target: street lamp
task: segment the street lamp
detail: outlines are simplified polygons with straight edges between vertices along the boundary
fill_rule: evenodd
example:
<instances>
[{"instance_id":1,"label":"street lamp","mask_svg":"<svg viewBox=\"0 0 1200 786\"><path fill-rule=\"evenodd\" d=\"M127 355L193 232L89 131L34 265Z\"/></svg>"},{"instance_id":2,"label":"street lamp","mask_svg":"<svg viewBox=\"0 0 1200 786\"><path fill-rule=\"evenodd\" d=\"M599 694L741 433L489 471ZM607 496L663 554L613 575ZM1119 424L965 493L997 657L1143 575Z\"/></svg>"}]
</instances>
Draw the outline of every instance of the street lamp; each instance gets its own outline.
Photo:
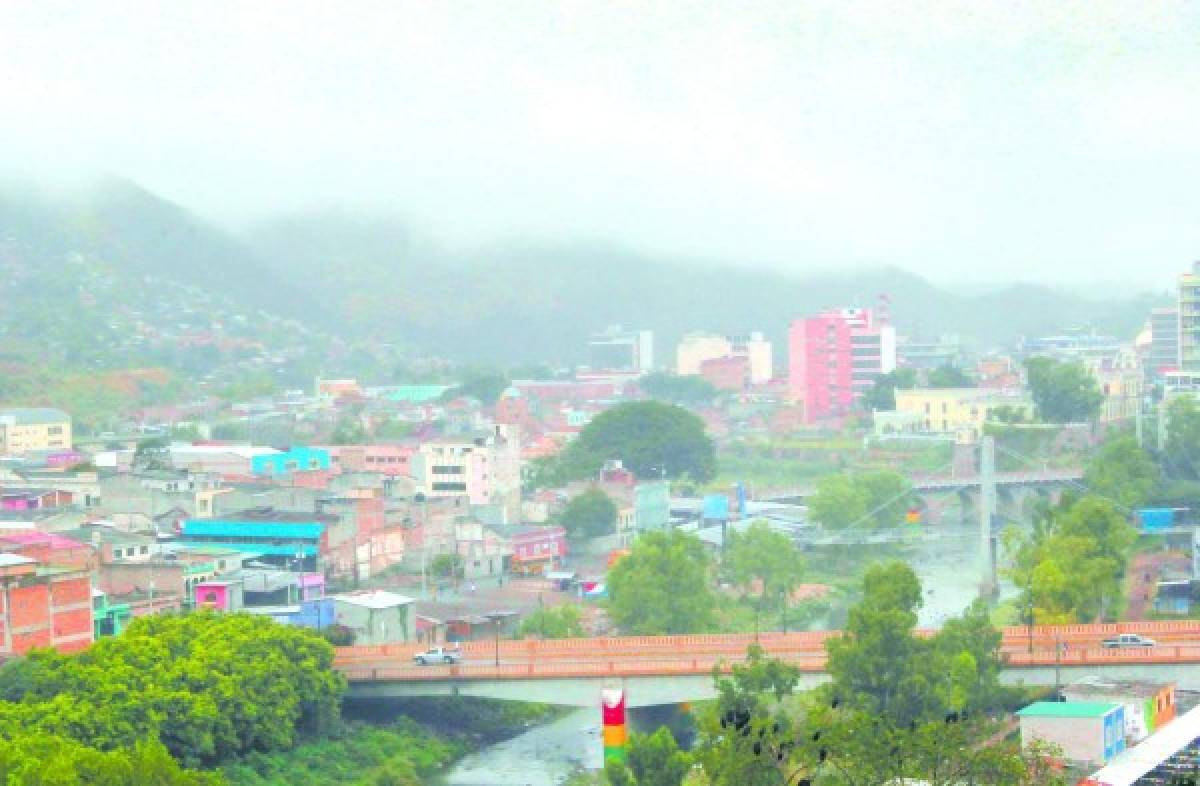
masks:
<instances>
[{"instance_id":1,"label":"street lamp","mask_svg":"<svg viewBox=\"0 0 1200 786\"><path fill-rule=\"evenodd\" d=\"M500 664L499 650L500 632L500 625L503 620L511 616L516 612L506 611L493 611L485 615L486 618L493 622L494 628L494 634L495 650L494 661L497 668Z\"/></svg>"}]
</instances>

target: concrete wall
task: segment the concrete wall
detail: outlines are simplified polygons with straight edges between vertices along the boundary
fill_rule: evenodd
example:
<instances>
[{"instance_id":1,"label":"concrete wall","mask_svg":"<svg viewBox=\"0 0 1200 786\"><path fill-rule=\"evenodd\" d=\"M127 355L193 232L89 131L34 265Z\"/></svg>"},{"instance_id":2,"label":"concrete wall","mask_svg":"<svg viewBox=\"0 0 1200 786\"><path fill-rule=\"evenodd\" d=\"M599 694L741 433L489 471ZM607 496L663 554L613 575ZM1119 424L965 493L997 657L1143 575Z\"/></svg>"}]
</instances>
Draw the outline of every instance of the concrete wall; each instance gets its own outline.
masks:
<instances>
[{"instance_id":1,"label":"concrete wall","mask_svg":"<svg viewBox=\"0 0 1200 786\"><path fill-rule=\"evenodd\" d=\"M415 613L410 603L382 609L376 609L334 598L335 620L337 624L343 625L355 631L355 645L372 645L399 642L411 642L416 640L415 631Z\"/></svg>"}]
</instances>

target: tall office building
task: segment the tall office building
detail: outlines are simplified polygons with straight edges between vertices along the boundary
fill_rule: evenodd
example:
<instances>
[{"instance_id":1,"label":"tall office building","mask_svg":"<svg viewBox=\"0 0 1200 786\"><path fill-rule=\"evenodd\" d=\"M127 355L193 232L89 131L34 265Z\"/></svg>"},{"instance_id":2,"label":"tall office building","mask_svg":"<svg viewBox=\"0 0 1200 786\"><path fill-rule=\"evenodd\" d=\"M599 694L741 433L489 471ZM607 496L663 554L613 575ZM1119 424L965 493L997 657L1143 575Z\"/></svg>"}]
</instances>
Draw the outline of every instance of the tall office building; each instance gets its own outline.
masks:
<instances>
[{"instance_id":1,"label":"tall office building","mask_svg":"<svg viewBox=\"0 0 1200 786\"><path fill-rule=\"evenodd\" d=\"M1179 330L1179 350L1178 371L1200 371L1200 260L1194 263L1191 272L1180 275L1178 298Z\"/></svg>"},{"instance_id":2,"label":"tall office building","mask_svg":"<svg viewBox=\"0 0 1200 786\"><path fill-rule=\"evenodd\" d=\"M1160 380L1165 373L1178 368L1180 345L1179 339L1180 321L1180 313L1178 307L1153 308L1150 317L1150 344L1145 360L1145 369L1148 377Z\"/></svg>"},{"instance_id":3,"label":"tall office building","mask_svg":"<svg viewBox=\"0 0 1200 786\"><path fill-rule=\"evenodd\" d=\"M879 376L896 369L896 335L894 327L881 320L870 309L844 308L793 321L789 331L789 367L788 380L790 396L803 405L805 421L810 423L849 413L857 397L872 387Z\"/></svg>"},{"instance_id":4,"label":"tall office building","mask_svg":"<svg viewBox=\"0 0 1200 786\"><path fill-rule=\"evenodd\" d=\"M729 336L701 333L690 333L684 336L677 347L676 372L680 375L700 375L706 362L730 358L744 358L748 363L750 384L759 385L768 383L773 375L772 345L760 331L745 335Z\"/></svg>"},{"instance_id":5,"label":"tall office building","mask_svg":"<svg viewBox=\"0 0 1200 786\"><path fill-rule=\"evenodd\" d=\"M590 337L588 348L589 365L594 370L638 372L647 372L653 370L653 332L648 330L627 331L616 325Z\"/></svg>"}]
</instances>

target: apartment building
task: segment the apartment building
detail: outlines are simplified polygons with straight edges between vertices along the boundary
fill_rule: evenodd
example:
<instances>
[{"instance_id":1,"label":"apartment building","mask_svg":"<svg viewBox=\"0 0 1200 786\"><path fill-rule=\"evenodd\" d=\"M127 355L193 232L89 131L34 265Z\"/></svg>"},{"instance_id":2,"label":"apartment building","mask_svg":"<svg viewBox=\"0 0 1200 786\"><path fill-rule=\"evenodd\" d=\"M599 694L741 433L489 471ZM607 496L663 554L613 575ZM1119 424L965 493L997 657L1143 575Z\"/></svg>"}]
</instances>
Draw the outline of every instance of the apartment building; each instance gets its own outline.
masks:
<instances>
[{"instance_id":1,"label":"apartment building","mask_svg":"<svg viewBox=\"0 0 1200 786\"><path fill-rule=\"evenodd\" d=\"M773 374L772 345L761 332L731 336L694 332L684 336L677 347L676 356L676 373L680 375L699 375L704 373L705 362L736 358L743 359L748 368L749 383L753 385L761 385L769 382Z\"/></svg>"},{"instance_id":2,"label":"apartment building","mask_svg":"<svg viewBox=\"0 0 1200 786\"><path fill-rule=\"evenodd\" d=\"M895 329L867 308L844 308L829 311L793 322L789 330L789 360L788 387L790 396L803 407L805 422L811 423L849 413L857 397L873 386L879 375L895 370L897 354Z\"/></svg>"},{"instance_id":3,"label":"apartment building","mask_svg":"<svg viewBox=\"0 0 1200 786\"><path fill-rule=\"evenodd\" d=\"M72 425L70 416L61 410L46 408L17 408L0 410L0 455L19 455L34 451L60 451L72 448Z\"/></svg>"},{"instance_id":4,"label":"apartment building","mask_svg":"<svg viewBox=\"0 0 1200 786\"><path fill-rule=\"evenodd\" d=\"M21 655L36 647L53 647L65 652L75 652L86 648L94 641L92 586L89 573L85 570L51 567L27 556L5 553L0 556L0 656Z\"/></svg>"}]
</instances>

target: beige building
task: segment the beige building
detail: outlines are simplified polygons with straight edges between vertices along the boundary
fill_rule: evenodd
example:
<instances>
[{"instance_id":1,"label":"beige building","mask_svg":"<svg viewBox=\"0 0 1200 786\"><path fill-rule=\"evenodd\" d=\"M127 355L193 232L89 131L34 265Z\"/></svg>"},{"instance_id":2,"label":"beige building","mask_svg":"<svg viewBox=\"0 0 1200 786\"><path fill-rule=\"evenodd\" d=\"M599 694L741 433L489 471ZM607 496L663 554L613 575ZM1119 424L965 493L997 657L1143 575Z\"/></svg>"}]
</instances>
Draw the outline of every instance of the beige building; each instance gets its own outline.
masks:
<instances>
[{"instance_id":1,"label":"beige building","mask_svg":"<svg viewBox=\"0 0 1200 786\"><path fill-rule=\"evenodd\" d=\"M901 427L895 433L940 434L952 434L957 442L965 444L976 442L982 435L985 422L995 419L996 409L1006 408L1020 412L1025 420L1033 419L1034 404L1027 394L976 388L948 388L944 389L916 388L895 391L896 413L884 419Z\"/></svg>"},{"instance_id":2,"label":"beige building","mask_svg":"<svg viewBox=\"0 0 1200 786\"><path fill-rule=\"evenodd\" d=\"M1117 354L1115 357L1089 361L1086 365L1104 396L1098 418L1100 422L1113 422L1132 419L1136 417L1138 407L1143 394L1143 374L1136 361L1136 357L1131 349Z\"/></svg>"},{"instance_id":3,"label":"beige building","mask_svg":"<svg viewBox=\"0 0 1200 786\"><path fill-rule=\"evenodd\" d=\"M700 375L704 361L732 357L745 357L748 361L751 385L767 384L773 376L773 364L772 345L760 331L740 336L728 336L696 332L685 335L677 347L676 373L680 375Z\"/></svg>"},{"instance_id":4,"label":"beige building","mask_svg":"<svg viewBox=\"0 0 1200 786\"><path fill-rule=\"evenodd\" d=\"M69 415L61 410L46 408L19 408L0 411L0 455L18 455L33 451L48 451L69 450L73 446L71 419Z\"/></svg>"}]
</instances>

